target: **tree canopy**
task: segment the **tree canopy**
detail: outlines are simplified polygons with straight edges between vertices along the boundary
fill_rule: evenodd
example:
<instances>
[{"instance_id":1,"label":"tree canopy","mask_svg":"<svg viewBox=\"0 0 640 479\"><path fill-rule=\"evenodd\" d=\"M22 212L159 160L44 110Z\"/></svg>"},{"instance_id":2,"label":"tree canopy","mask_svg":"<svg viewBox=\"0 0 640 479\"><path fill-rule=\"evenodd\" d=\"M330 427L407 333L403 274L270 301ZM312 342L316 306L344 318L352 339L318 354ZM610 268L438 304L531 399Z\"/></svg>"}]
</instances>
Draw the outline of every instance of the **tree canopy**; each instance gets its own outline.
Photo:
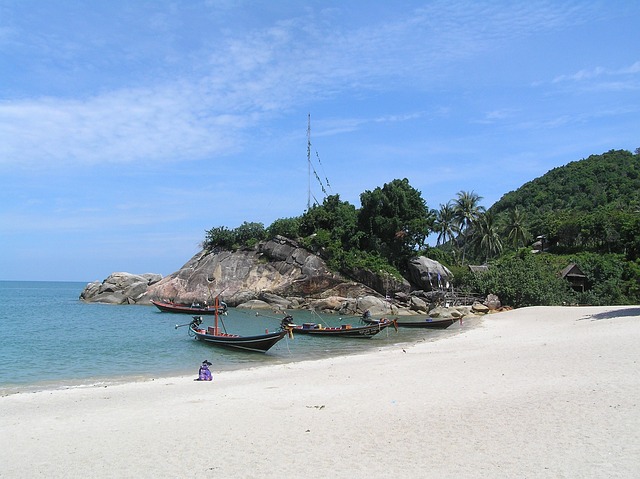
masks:
<instances>
[{"instance_id":1,"label":"tree canopy","mask_svg":"<svg viewBox=\"0 0 640 479\"><path fill-rule=\"evenodd\" d=\"M364 251L378 251L394 265L401 268L406 260L419 248L424 246L426 239L432 230L435 219L435 213L429 210L419 191L410 186L409 179L400 180L396 179L380 188L365 192L360 195L361 207L358 213L358 228L364 233L361 237L361 246Z\"/></svg>"}]
</instances>

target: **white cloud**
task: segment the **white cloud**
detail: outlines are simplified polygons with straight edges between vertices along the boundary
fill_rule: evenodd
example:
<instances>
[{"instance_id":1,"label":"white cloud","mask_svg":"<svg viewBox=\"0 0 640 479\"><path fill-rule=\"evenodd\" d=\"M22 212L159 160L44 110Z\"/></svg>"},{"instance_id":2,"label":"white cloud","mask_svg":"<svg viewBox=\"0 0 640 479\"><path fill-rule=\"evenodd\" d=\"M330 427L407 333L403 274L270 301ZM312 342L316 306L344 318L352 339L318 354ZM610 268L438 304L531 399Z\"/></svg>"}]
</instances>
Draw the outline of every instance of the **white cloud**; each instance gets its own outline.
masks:
<instances>
[{"instance_id":1,"label":"white cloud","mask_svg":"<svg viewBox=\"0 0 640 479\"><path fill-rule=\"evenodd\" d=\"M631 76L640 73L640 61L638 61L629 66L616 69L606 69L600 66L589 69L584 69L574 73L559 75L552 80L552 83L573 82L581 82L603 77Z\"/></svg>"},{"instance_id":2,"label":"white cloud","mask_svg":"<svg viewBox=\"0 0 640 479\"><path fill-rule=\"evenodd\" d=\"M229 36L225 42L216 34L215 43L201 42L209 48L191 56L199 59L190 75L177 72L155 84L152 79L145 87L126 85L126 75L121 87L78 98L49 97L6 100L0 106L0 164L41 165L176 161L222 155L241 149L242 136L255 125L296 105L342 94L359 93L367 89L399 88L404 83L421 83L425 89L442 66L484 48L496 40L574 21L574 10L567 7L488 6L474 3L456 4L437 2L422 9L354 29L333 22L341 12L335 9L301 18L284 19L241 37ZM162 12L155 12L151 22L157 24ZM68 44L67 55L74 55L74 46Z\"/></svg>"},{"instance_id":3,"label":"white cloud","mask_svg":"<svg viewBox=\"0 0 640 479\"><path fill-rule=\"evenodd\" d=\"M91 98L72 100L51 98L17 101L0 105L0 134L7 140L0 143L0 163L23 165L59 166L67 164L123 163L134 161L173 161L187 158L194 159L213 154L223 154L235 148L234 133L244 126L244 121L238 122L230 114L204 116L197 98L191 98L178 87L154 90L120 90Z\"/></svg>"}]
</instances>

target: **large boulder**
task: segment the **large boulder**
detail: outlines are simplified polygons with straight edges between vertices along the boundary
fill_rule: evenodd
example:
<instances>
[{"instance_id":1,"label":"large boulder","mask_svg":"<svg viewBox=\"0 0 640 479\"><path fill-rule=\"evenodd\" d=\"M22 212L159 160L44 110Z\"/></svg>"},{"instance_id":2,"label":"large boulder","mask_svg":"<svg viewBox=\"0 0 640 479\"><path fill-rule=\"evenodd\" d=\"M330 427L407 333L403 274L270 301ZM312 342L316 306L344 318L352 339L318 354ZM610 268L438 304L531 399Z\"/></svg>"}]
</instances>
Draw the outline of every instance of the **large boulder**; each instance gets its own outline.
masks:
<instances>
[{"instance_id":1,"label":"large boulder","mask_svg":"<svg viewBox=\"0 0 640 479\"><path fill-rule=\"evenodd\" d=\"M489 294L483 304L488 307L490 311L495 311L501 308L501 301L500 301L498 296L494 294Z\"/></svg>"},{"instance_id":2,"label":"large boulder","mask_svg":"<svg viewBox=\"0 0 640 479\"><path fill-rule=\"evenodd\" d=\"M440 263L436 261L423 256L419 256L410 260L408 264L408 268L411 282L419 289L426 291L430 291L448 289L450 280L454 277L450 270Z\"/></svg>"},{"instance_id":3,"label":"large boulder","mask_svg":"<svg viewBox=\"0 0 640 479\"><path fill-rule=\"evenodd\" d=\"M363 284L382 295L386 295L392 292L403 294L408 294L411 290L411 285L405 278L397 278L383 271L375 272L365 268L353 268L347 272L350 277L358 282Z\"/></svg>"},{"instance_id":4,"label":"large boulder","mask_svg":"<svg viewBox=\"0 0 640 479\"><path fill-rule=\"evenodd\" d=\"M350 281L338 274L332 273L321 258L301 247L297 242L277 235L274 239L260 243L256 248L234 251L201 251L193 257L178 271L166 277L148 289L146 295L148 299L167 299L188 303L194 301L210 300L217 295L231 307L255 300L259 300L279 308L288 308L294 306L290 298L321 298L331 296L356 296L364 293L375 294L375 292L361 284ZM305 303L303 299L296 303Z\"/></svg>"},{"instance_id":5,"label":"large boulder","mask_svg":"<svg viewBox=\"0 0 640 479\"><path fill-rule=\"evenodd\" d=\"M112 274L102 282L96 281L88 284L82 292L80 296L81 300L89 302L96 302L114 304L134 304L146 300L145 296L149 286L154 284L163 279L161 275L148 273L140 275L123 272L117 272Z\"/></svg>"}]
</instances>

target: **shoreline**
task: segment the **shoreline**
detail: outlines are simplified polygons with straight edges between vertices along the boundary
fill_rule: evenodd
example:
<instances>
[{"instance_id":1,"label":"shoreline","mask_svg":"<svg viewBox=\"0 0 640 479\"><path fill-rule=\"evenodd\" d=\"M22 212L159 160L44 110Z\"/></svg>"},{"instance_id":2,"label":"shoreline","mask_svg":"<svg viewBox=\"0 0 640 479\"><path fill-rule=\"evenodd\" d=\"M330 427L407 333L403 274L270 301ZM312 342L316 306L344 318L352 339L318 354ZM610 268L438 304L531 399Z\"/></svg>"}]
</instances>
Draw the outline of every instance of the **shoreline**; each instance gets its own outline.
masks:
<instances>
[{"instance_id":1,"label":"shoreline","mask_svg":"<svg viewBox=\"0 0 640 479\"><path fill-rule=\"evenodd\" d=\"M636 395L640 388L640 306L608 307L531 307L485 316L479 325L435 341L420 341L407 347L389 346L366 353L214 373L213 383L193 382L195 375L148 380L110 386L44 391L0 397L0 447L9 452L0 458L0 474L11 477L64 476L121 477L256 477L331 477L626 477L631 477L640 467L640 405Z\"/></svg>"},{"instance_id":2,"label":"shoreline","mask_svg":"<svg viewBox=\"0 0 640 479\"><path fill-rule=\"evenodd\" d=\"M0 397L9 396L16 394L30 394L40 392L97 387L106 387L129 383L146 382L175 378L188 377L193 373L183 366L183 371L176 371L143 376L140 372L135 374L56 379L50 379L31 383L0 385ZM370 342L377 351L383 351L389 348L408 347L423 342L439 341L460 333L464 330L477 327L485 316L464 317L464 328L456 324L445 330L422 330L424 335L417 338L401 338L391 344L385 343L378 345L374 344L375 339L355 340L361 342ZM328 352L316 357L293 358L284 356L278 357L271 357L275 363L259 362L265 356L261 353L255 353L256 363L244 362L226 364L221 368L216 369L216 365L212 368L215 375L232 371L259 368L271 367L284 364L313 361L343 356L356 356L362 354L367 354L372 351L355 350L351 352ZM342 341L342 339L334 338L326 338L322 340L333 343ZM250 359L253 353L235 352ZM196 371L200 363L194 363L190 368ZM409 333L420 333L421 330L408 330Z\"/></svg>"}]
</instances>

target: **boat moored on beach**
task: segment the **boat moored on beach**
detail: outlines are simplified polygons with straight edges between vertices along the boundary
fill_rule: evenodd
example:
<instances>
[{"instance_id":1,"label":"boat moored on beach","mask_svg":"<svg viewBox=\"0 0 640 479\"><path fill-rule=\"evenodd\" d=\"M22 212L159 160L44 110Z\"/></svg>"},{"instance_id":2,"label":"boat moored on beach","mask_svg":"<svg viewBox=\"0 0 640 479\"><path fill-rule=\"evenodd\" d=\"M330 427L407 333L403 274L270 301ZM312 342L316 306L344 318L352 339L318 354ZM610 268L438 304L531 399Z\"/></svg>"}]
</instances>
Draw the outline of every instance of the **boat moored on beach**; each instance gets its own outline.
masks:
<instances>
[{"instance_id":1,"label":"boat moored on beach","mask_svg":"<svg viewBox=\"0 0 640 479\"><path fill-rule=\"evenodd\" d=\"M408 328L442 329L445 329L452 325L461 319L458 318L430 318L415 320L417 319L405 319L401 320L397 318L391 320L387 318L373 319L365 314L361 319L363 323L371 325L380 324L385 324L393 322L399 327Z\"/></svg>"},{"instance_id":2,"label":"boat moored on beach","mask_svg":"<svg viewBox=\"0 0 640 479\"><path fill-rule=\"evenodd\" d=\"M265 353L279 341L289 334L288 330L281 328L277 331L270 333L267 331L263 334L248 336L227 333L223 322L222 325L222 330L219 326L219 316L220 302L216 296L214 307L214 326L202 327L203 320L202 316L194 316L190 323L175 326L176 329L183 326L188 326L188 333L197 340L202 341L210 345L231 349Z\"/></svg>"},{"instance_id":3,"label":"boat moored on beach","mask_svg":"<svg viewBox=\"0 0 640 479\"><path fill-rule=\"evenodd\" d=\"M275 332L249 336L242 336L234 334L229 334L219 330L218 326L209 327L205 328L201 327L203 321L202 317L197 316L189 324L189 331L196 339L204 342L210 345L233 349L258 352L266 352L289 333L285 330L280 330Z\"/></svg>"},{"instance_id":4,"label":"boat moored on beach","mask_svg":"<svg viewBox=\"0 0 640 479\"><path fill-rule=\"evenodd\" d=\"M197 315L206 315L223 314L227 311L227 307L226 303L219 301L217 305L212 306L207 304L193 303L191 305L176 303L169 301L151 300L151 303L157 307L161 312L178 313Z\"/></svg>"},{"instance_id":5,"label":"boat moored on beach","mask_svg":"<svg viewBox=\"0 0 640 479\"><path fill-rule=\"evenodd\" d=\"M371 338L391 325L395 325L394 321L390 321L382 323L371 324L363 326L353 326L346 324L339 327L330 327L315 323L304 323L301 325L294 324L292 316L288 315L282 321L281 327L293 333L308 335L327 337L358 338Z\"/></svg>"}]
</instances>

